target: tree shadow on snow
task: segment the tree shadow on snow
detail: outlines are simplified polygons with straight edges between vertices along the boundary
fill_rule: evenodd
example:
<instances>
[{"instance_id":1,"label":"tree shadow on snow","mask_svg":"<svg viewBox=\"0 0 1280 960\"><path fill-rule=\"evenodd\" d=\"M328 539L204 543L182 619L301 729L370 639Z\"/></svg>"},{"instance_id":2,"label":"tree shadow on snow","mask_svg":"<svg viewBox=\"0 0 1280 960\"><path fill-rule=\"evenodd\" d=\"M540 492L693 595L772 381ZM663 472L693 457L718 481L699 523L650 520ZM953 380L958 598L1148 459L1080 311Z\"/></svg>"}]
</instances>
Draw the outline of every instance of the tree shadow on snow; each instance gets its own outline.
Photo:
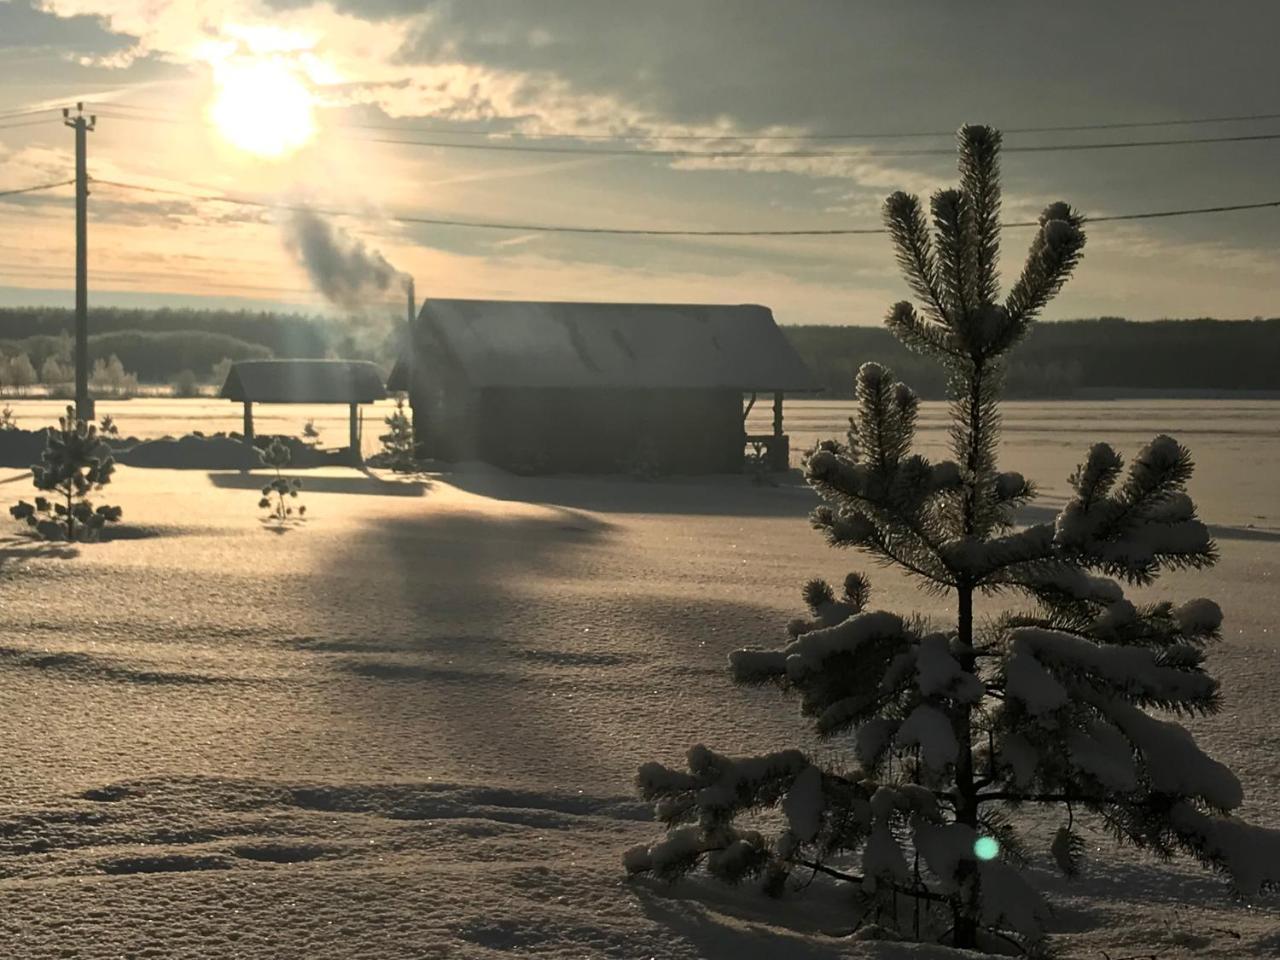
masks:
<instances>
[{"instance_id":1,"label":"tree shadow on snow","mask_svg":"<svg viewBox=\"0 0 1280 960\"><path fill-rule=\"evenodd\" d=\"M13 561L41 559L71 559L79 555L79 547L73 544L45 541L33 536L18 535L0 538L0 568Z\"/></svg>"},{"instance_id":2,"label":"tree shadow on snow","mask_svg":"<svg viewBox=\"0 0 1280 960\"><path fill-rule=\"evenodd\" d=\"M831 936L829 944L816 939L817 930L807 930L802 934L766 924L758 917L762 907L772 907L776 913L786 911L777 901L770 901L757 891L738 888L732 891L739 902L735 905L717 904L715 910L700 900L685 896L671 896L637 886L636 893L645 915L678 936L707 960L775 960L781 956L792 960L833 960L849 956L850 941L846 938ZM679 891L679 887L668 887L669 892ZM725 914L716 912L727 907Z\"/></svg>"},{"instance_id":3,"label":"tree shadow on snow","mask_svg":"<svg viewBox=\"0 0 1280 960\"><path fill-rule=\"evenodd\" d=\"M295 627L306 639L288 641L331 675L343 677L327 705L343 733L355 729L386 763L411 767L437 755L466 758L467 779L563 777L563 786L627 788L635 767L652 755L632 756L618 744L653 722L654 692L676 674L734 696L723 658L726 646L766 642L780 635L785 617L763 604L724 603L715 597L658 599L635 569L645 562L623 547L628 533L595 516L563 508L512 511L510 515L453 508L380 519L365 525L327 559L325 574L308 592L306 618ZM690 701L664 715L676 753L694 741ZM742 723L742 717L725 716L706 735L715 740ZM795 703L778 702L777 708L794 716Z\"/></svg>"},{"instance_id":4,"label":"tree shadow on snow","mask_svg":"<svg viewBox=\"0 0 1280 960\"><path fill-rule=\"evenodd\" d=\"M499 500L556 505L602 513L642 513L758 517L805 517L819 503L815 492L790 474L780 476L775 485L756 483L747 475L717 475L640 480L622 476L603 475L521 476L490 467L445 474L449 484L467 492Z\"/></svg>"}]
</instances>

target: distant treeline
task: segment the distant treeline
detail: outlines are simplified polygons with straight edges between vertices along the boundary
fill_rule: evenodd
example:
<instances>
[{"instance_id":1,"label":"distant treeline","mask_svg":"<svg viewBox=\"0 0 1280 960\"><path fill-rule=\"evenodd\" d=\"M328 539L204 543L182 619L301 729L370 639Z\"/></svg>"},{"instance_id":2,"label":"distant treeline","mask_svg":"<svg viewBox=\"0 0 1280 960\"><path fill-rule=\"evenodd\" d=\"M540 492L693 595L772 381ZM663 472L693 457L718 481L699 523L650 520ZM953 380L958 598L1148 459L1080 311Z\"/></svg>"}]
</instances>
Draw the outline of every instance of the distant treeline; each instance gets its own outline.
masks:
<instances>
[{"instance_id":1,"label":"distant treeline","mask_svg":"<svg viewBox=\"0 0 1280 960\"><path fill-rule=\"evenodd\" d=\"M1089 390L1202 391L1219 390L1280 390L1280 318L1231 321L1204 319L1139 322L1108 318L1038 323L1015 354L1007 375L1009 394L1016 397L1067 397ZM278 313L216 310L91 308L91 359L118 357L124 369L144 383L172 383L186 370L205 380L226 368L222 361L275 357L372 359L388 368L396 357L399 326L378 327L338 319ZM833 398L849 397L856 367L871 359L886 365L927 399L945 396L945 375L935 364L907 351L882 327L786 326L781 328ZM55 308L0 308L0 357L27 357L36 372L51 358L64 365L69 358L73 311Z\"/></svg>"},{"instance_id":2,"label":"distant treeline","mask_svg":"<svg viewBox=\"0 0 1280 960\"><path fill-rule=\"evenodd\" d=\"M187 370L207 379L223 360L261 359L270 357L311 358L338 357L375 360L387 365L394 361L396 346L389 331L354 322L292 314L221 310L90 308L90 360L118 357L123 367L144 383L168 383ZM38 372L50 358L62 363L70 359L70 335L74 322L73 311L64 308L0 307L0 357L26 356Z\"/></svg>"},{"instance_id":3,"label":"distant treeline","mask_svg":"<svg viewBox=\"0 0 1280 960\"><path fill-rule=\"evenodd\" d=\"M1083 390L1204 391L1229 390L1280 390L1280 318L1231 321L1204 319L1134 322L1113 316L1096 319L1048 322L1035 325L1024 343L1014 352L1007 376L1008 394L1017 397L1070 397ZM945 397L945 373L934 363L908 351L886 329L874 327L788 326L781 328L833 398L850 397L855 371L865 361L881 362L926 399Z\"/></svg>"}]
</instances>

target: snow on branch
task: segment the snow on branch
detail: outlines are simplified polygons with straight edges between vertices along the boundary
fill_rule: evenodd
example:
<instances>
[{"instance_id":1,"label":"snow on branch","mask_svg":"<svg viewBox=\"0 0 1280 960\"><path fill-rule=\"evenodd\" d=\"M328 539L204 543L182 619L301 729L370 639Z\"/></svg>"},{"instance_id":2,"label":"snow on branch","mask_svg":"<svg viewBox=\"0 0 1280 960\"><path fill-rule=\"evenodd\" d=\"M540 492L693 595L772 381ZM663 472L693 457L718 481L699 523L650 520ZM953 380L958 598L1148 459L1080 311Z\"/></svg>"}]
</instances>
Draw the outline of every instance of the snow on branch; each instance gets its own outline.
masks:
<instances>
[{"instance_id":1,"label":"snow on branch","mask_svg":"<svg viewBox=\"0 0 1280 960\"><path fill-rule=\"evenodd\" d=\"M1154 651L1145 647L1099 644L1070 633L1033 627L1019 627L1010 632L1008 670L1017 666L1018 671L1010 680L1014 685L1005 689L1011 696L1028 697L1028 707L1035 713L1051 709L1045 699L1050 688L1046 682L1035 680L1030 664L1033 660L1056 685L1051 700L1066 692L1063 682L1083 682L1127 701L1189 711L1210 712L1218 706L1218 683L1199 669L1184 669L1164 664Z\"/></svg>"},{"instance_id":2,"label":"snow on branch","mask_svg":"<svg viewBox=\"0 0 1280 960\"><path fill-rule=\"evenodd\" d=\"M1059 515L1055 523L1055 542L1064 553L1076 556L1084 563L1135 583L1149 583L1161 569L1209 566L1216 558L1216 548L1204 524L1196 518L1194 505L1184 490L1193 468L1189 452L1172 438L1161 435L1145 447L1131 465L1126 482L1113 494L1106 493L1119 472L1118 458L1104 445L1095 446L1074 476L1077 495Z\"/></svg>"},{"instance_id":3,"label":"snow on branch","mask_svg":"<svg viewBox=\"0 0 1280 960\"><path fill-rule=\"evenodd\" d=\"M1170 815L1171 823L1185 844L1206 861L1230 875L1237 889L1247 895L1253 895L1262 890L1280 888L1280 831L1256 826L1231 818L1206 815L1187 802L1174 805Z\"/></svg>"}]
</instances>

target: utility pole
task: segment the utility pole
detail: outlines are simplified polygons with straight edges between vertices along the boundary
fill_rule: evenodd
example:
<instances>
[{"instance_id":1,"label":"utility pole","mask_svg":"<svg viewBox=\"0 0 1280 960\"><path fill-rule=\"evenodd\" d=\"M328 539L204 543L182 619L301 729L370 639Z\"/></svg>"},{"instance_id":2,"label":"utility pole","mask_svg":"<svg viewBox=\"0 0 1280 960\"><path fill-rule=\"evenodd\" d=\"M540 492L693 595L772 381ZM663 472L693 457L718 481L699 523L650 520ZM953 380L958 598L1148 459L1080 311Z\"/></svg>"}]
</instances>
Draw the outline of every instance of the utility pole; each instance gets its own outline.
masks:
<instances>
[{"instance_id":1,"label":"utility pole","mask_svg":"<svg viewBox=\"0 0 1280 960\"><path fill-rule=\"evenodd\" d=\"M93 403L88 390L87 258L87 214L88 180L86 165L87 150L86 135L96 128L96 115L84 116L82 103L77 103L75 116L68 108L63 108L64 124L75 131L76 187L76 318L75 341L75 405L77 418L91 422L94 418Z\"/></svg>"}]
</instances>

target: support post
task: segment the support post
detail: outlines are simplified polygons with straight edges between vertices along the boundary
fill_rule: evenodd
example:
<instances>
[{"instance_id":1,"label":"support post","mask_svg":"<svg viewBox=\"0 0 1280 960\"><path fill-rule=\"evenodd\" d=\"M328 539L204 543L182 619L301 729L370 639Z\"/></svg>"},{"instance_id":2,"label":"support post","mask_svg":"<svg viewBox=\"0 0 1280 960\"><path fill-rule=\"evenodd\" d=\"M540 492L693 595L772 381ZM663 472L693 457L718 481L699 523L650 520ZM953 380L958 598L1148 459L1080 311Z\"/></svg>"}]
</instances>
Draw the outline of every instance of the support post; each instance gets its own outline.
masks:
<instances>
[{"instance_id":1,"label":"support post","mask_svg":"<svg viewBox=\"0 0 1280 960\"><path fill-rule=\"evenodd\" d=\"M771 469L778 472L786 472L790 467L789 440L783 433L783 392L777 390L774 394L773 411L773 441L769 447L770 465Z\"/></svg>"},{"instance_id":2,"label":"support post","mask_svg":"<svg viewBox=\"0 0 1280 960\"><path fill-rule=\"evenodd\" d=\"M244 442L248 445L252 445L254 434L252 407L252 401L244 401L243 428Z\"/></svg>"},{"instance_id":3,"label":"support post","mask_svg":"<svg viewBox=\"0 0 1280 960\"><path fill-rule=\"evenodd\" d=\"M83 115L83 103L77 103L75 117L64 107L64 124L75 131L76 250L75 341L75 405L77 419L91 421L95 418L93 404L88 391L87 268L87 200L88 196L87 153L87 134L96 128L96 115Z\"/></svg>"},{"instance_id":4,"label":"support post","mask_svg":"<svg viewBox=\"0 0 1280 960\"><path fill-rule=\"evenodd\" d=\"M349 432L350 448L354 462L358 464L362 462L361 443L359 423L359 405L353 402L350 406L349 421Z\"/></svg>"}]
</instances>

